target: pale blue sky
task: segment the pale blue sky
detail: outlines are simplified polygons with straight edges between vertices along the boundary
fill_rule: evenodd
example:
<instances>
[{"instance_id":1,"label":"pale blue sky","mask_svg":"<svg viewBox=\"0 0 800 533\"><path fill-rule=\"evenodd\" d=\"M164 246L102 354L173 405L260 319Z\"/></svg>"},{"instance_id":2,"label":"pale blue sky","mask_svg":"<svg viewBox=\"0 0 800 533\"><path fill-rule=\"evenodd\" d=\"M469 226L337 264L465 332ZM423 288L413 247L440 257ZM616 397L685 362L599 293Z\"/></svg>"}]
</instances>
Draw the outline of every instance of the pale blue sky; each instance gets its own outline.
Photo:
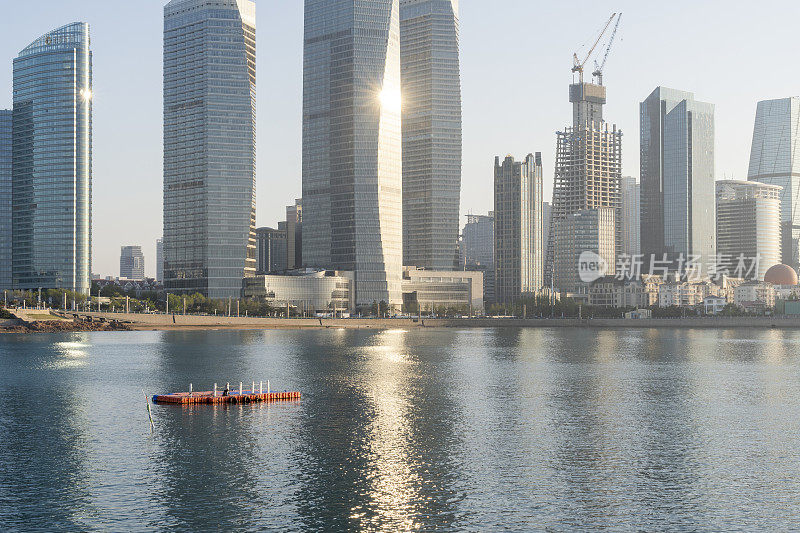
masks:
<instances>
[{"instance_id":1,"label":"pale blue sky","mask_svg":"<svg viewBox=\"0 0 800 533\"><path fill-rule=\"evenodd\" d=\"M798 27L800 1L745 1L600 2L596 1L542 2L527 0L461 0L464 143L462 214L487 212L492 205L492 168L494 155L522 157L529 152L543 152L546 199L552 190L555 131L571 123L571 110L567 95L572 53L597 33L612 11L624 12L617 42L606 67L605 82L608 88L607 120L616 123L625 133L623 148L624 174L639 176L638 105L658 84L694 92L697 99L716 104L717 178L746 176L756 101L800 94ZM37 36L71 21L90 22L94 57L94 273L117 276L120 245L141 244L144 248L149 276L154 273L155 239L161 235L161 122L162 0L41 0L21 3L4 0L0 24L0 108L11 107L11 59ZM301 194L302 0L257 0L258 122L257 224L273 225L284 216L284 207Z\"/></svg>"}]
</instances>

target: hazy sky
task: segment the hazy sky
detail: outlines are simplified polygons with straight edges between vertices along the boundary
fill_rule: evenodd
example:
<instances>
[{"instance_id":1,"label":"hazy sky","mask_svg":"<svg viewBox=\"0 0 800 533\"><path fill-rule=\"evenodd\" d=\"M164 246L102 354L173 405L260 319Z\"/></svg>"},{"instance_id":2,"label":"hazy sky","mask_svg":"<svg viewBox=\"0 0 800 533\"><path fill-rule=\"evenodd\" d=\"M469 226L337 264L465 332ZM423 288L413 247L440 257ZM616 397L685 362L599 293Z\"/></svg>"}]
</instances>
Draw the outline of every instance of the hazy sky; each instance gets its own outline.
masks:
<instances>
[{"instance_id":1,"label":"hazy sky","mask_svg":"<svg viewBox=\"0 0 800 533\"><path fill-rule=\"evenodd\" d=\"M622 25L604 73L609 98L604 117L624 130L623 174L639 176L638 105L658 84L694 92L697 99L716 104L716 178L745 178L757 100L799 95L797 23L800 18L800 1L743 1L601 2L595 1L461 0L461 44L464 132L462 213L484 213L492 208L493 156L511 154L518 158L541 150L545 167L545 197L549 199L552 190L555 132L572 122L567 90L571 77L572 53L591 40L613 11L623 11ZM11 107L12 59L31 41L52 29L76 20L90 22L94 57L94 273L117 276L120 245L141 244L145 251L148 276L155 271L155 241L162 233L162 10L165 0L43 0L28 2L3 1L0 23L0 108ZM301 194L301 111L303 2L299 0L257 0L258 147L257 160L257 224L272 225L284 217L284 208Z\"/></svg>"}]
</instances>

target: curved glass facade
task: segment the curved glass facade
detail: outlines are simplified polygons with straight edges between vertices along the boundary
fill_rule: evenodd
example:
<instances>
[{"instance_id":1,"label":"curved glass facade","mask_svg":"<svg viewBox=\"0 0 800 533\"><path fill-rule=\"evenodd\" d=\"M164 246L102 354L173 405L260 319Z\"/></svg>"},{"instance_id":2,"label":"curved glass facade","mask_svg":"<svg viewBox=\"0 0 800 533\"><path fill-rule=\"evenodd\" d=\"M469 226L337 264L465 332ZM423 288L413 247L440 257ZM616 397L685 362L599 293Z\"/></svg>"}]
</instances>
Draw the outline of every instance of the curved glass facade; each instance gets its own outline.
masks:
<instances>
[{"instance_id":1,"label":"curved glass facade","mask_svg":"<svg viewBox=\"0 0 800 533\"><path fill-rule=\"evenodd\" d=\"M800 97L792 97L758 102L753 135L748 175L748 180L768 184L781 186L781 230L782 262L797 269L800 265L800 186L800 150L797 143L800 138Z\"/></svg>"},{"instance_id":2,"label":"curved glass facade","mask_svg":"<svg viewBox=\"0 0 800 533\"><path fill-rule=\"evenodd\" d=\"M211 298L239 297L243 277L255 276L256 260L255 224L255 3L250 0L173 0L164 7L164 282L169 292L200 293Z\"/></svg>"},{"instance_id":3,"label":"curved glass facade","mask_svg":"<svg viewBox=\"0 0 800 533\"><path fill-rule=\"evenodd\" d=\"M14 287L19 289L64 288L88 294L90 288L91 264L92 126L92 61L88 23L72 23L42 36L25 48L13 62L13 185L13 251L12 270Z\"/></svg>"},{"instance_id":4,"label":"curved glass facade","mask_svg":"<svg viewBox=\"0 0 800 533\"><path fill-rule=\"evenodd\" d=\"M302 256L305 266L355 272L356 305L364 306L384 300L398 309L402 303L402 193L399 0L305 0L303 127L303 227Z\"/></svg>"}]
</instances>

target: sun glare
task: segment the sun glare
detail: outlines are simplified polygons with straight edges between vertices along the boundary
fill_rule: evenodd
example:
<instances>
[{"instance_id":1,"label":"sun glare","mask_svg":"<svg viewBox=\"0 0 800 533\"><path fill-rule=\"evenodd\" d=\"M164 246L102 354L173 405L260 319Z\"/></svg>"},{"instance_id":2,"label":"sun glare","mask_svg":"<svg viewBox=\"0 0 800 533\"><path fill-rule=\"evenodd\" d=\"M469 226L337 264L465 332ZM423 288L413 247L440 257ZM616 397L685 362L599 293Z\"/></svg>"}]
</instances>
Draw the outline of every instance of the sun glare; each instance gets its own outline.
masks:
<instances>
[{"instance_id":1,"label":"sun glare","mask_svg":"<svg viewBox=\"0 0 800 533\"><path fill-rule=\"evenodd\" d=\"M402 101L401 93L399 89L389 87L385 87L379 94L379 99L383 108L389 111L397 112L401 111Z\"/></svg>"}]
</instances>

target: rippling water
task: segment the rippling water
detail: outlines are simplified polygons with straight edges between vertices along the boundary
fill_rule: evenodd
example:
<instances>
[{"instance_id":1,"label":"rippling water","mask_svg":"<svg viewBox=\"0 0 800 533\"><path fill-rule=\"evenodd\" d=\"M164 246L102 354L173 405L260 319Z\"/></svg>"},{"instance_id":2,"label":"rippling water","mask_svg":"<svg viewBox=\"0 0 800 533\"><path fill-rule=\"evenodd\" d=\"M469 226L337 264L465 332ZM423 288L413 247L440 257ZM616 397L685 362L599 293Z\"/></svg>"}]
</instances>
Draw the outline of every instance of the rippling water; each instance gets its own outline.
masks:
<instances>
[{"instance_id":1,"label":"rippling water","mask_svg":"<svg viewBox=\"0 0 800 533\"><path fill-rule=\"evenodd\" d=\"M92 530L438 530L743 530L800 529L800 333L783 331L667 330L601 331L570 329L540 330L137 332L0 336L0 525L3 529ZM235 384L269 379L274 389L302 390L301 402L242 406L153 407L155 433L151 436L142 389L148 394L212 388L213 382Z\"/></svg>"}]
</instances>

